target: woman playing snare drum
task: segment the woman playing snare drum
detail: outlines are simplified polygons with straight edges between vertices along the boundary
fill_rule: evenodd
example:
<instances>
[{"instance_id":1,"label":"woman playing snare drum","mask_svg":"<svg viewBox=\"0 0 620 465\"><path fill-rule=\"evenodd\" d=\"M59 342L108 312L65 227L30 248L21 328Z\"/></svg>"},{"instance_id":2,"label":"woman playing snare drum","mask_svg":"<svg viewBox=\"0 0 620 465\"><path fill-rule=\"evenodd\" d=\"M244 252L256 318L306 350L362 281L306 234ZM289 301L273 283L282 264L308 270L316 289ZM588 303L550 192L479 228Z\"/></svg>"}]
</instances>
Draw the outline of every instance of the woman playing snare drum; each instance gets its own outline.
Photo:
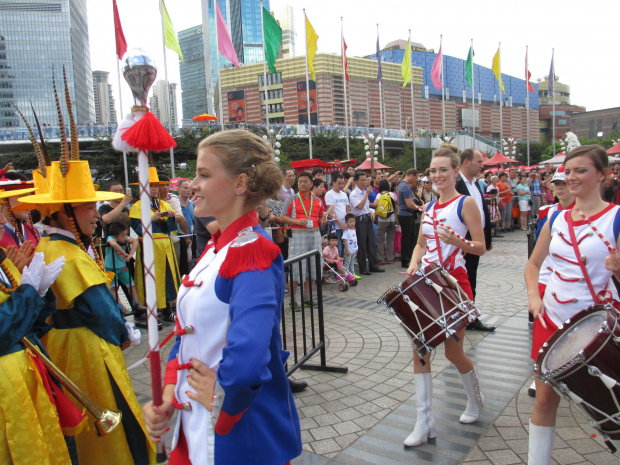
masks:
<instances>
[{"instance_id":1,"label":"woman playing snare drum","mask_svg":"<svg viewBox=\"0 0 620 465\"><path fill-rule=\"evenodd\" d=\"M430 176L432 183L436 186L439 196L438 200L426 204L420 233L407 274L411 276L418 271L418 264L421 260L423 267L437 260L455 278L468 297L473 301L473 296L465 267L463 252L484 255L486 248L480 213L475 200L468 196L462 196L456 191L455 184L459 171L459 156L449 148L439 148L432 157ZM432 382L430 354L424 357L424 366L414 352L414 370L416 386L417 420L414 430L404 441L405 446L418 446L429 438L435 437L435 421L430 412L432 401ZM478 419L484 400L479 390L476 374L472 360L464 353L463 346L465 327L456 333L460 341L450 338L445 341L445 354L447 359L455 365L466 389L468 400L466 409L460 418L460 423L475 423ZM450 229L464 238L468 230L471 234L473 247L451 233Z\"/></svg>"},{"instance_id":2,"label":"woman playing snare drum","mask_svg":"<svg viewBox=\"0 0 620 465\"><path fill-rule=\"evenodd\" d=\"M565 179L570 191L576 197L574 209L554 212L544 226L525 270L525 278L528 291L528 309L535 317L532 356L536 360L539 350L562 322L595 303L610 302L618 298L610 278L614 275L620 279L620 254L617 250L609 251L603 240L593 233L592 226L599 230L606 240L619 247L620 207L605 202L601 197L601 185L605 181L609 158L603 148L597 145L589 145L576 148L568 154L565 160ZM536 401L529 428L529 464L544 465L550 462L553 446L555 420L560 398L553 388L542 380L536 379ZM553 271L541 300L538 288L539 275L542 263L550 255ZM580 211L589 219L584 219Z\"/></svg>"}]
</instances>

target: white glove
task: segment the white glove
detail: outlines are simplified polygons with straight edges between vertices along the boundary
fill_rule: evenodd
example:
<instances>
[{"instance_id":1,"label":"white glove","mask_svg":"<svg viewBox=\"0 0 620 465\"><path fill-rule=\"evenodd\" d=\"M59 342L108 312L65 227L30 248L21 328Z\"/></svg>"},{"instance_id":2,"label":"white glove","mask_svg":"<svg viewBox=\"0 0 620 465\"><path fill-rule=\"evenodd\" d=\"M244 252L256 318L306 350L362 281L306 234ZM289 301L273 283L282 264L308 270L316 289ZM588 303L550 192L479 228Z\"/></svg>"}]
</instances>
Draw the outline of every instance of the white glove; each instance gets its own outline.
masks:
<instances>
[{"instance_id":1,"label":"white glove","mask_svg":"<svg viewBox=\"0 0 620 465\"><path fill-rule=\"evenodd\" d=\"M64 266L66 261L64 256L58 258L54 261L45 267L42 274L39 287L38 292L41 297L44 297L50 287L58 277L62 270Z\"/></svg>"},{"instance_id":2,"label":"white glove","mask_svg":"<svg viewBox=\"0 0 620 465\"><path fill-rule=\"evenodd\" d=\"M21 281L21 285L30 285L36 290L40 289L42 275L46 267L44 259L44 255L41 251L37 253L35 253L29 265L24 268L22 274Z\"/></svg>"},{"instance_id":3,"label":"white glove","mask_svg":"<svg viewBox=\"0 0 620 465\"><path fill-rule=\"evenodd\" d=\"M140 344L141 340L141 331L138 329L136 329L134 324L129 322L125 322L125 324L129 337L129 339L132 343L132 345L136 345Z\"/></svg>"}]
</instances>

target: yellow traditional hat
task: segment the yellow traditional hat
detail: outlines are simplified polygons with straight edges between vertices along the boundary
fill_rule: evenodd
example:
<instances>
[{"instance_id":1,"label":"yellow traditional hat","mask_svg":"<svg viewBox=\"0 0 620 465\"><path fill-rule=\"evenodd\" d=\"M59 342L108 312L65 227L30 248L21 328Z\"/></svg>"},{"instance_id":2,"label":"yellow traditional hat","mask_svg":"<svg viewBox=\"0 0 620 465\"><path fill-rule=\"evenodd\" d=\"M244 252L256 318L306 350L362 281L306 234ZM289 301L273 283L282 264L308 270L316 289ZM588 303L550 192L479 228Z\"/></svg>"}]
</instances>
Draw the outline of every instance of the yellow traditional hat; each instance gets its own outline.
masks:
<instances>
[{"instance_id":1,"label":"yellow traditional hat","mask_svg":"<svg viewBox=\"0 0 620 465\"><path fill-rule=\"evenodd\" d=\"M149 183L152 184L165 185L171 183L168 181L160 181L157 173L157 169L154 167L150 167L148 168L149 174ZM139 185L139 183L130 183L130 185Z\"/></svg>"},{"instance_id":2,"label":"yellow traditional hat","mask_svg":"<svg viewBox=\"0 0 620 465\"><path fill-rule=\"evenodd\" d=\"M4 190L0 189L0 199L5 199L10 197L19 196L20 196L31 193L37 190L35 189L37 188L26 188L28 189L10 190Z\"/></svg>"}]
</instances>

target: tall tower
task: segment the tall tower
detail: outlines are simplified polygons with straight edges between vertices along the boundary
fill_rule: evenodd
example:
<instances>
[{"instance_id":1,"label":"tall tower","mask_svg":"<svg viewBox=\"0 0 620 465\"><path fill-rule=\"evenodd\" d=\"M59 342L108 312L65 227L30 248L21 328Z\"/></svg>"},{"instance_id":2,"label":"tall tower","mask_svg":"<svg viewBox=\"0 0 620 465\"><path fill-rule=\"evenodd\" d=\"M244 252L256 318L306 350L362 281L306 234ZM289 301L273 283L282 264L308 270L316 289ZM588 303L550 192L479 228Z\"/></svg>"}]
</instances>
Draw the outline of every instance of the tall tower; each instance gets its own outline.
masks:
<instances>
[{"instance_id":1,"label":"tall tower","mask_svg":"<svg viewBox=\"0 0 620 465\"><path fill-rule=\"evenodd\" d=\"M177 127L178 121L176 109L177 105L176 96L176 83L170 83L164 80L159 80L154 84L152 97L150 97L149 102L150 109L163 125L168 129Z\"/></svg>"},{"instance_id":2,"label":"tall tower","mask_svg":"<svg viewBox=\"0 0 620 465\"><path fill-rule=\"evenodd\" d=\"M180 81L182 102L182 113L183 121L191 122L193 117L209 111L207 100L207 91L205 75L205 66L204 43L203 27L200 25L179 32L178 35L180 47L184 57L184 61L179 63L180 71Z\"/></svg>"},{"instance_id":3,"label":"tall tower","mask_svg":"<svg viewBox=\"0 0 620 465\"><path fill-rule=\"evenodd\" d=\"M117 119L114 100L111 87L108 81L109 72L103 71L93 71L93 81L95 112L95 123L98 125L117 125Z\"/></svg>"},{"instance_id":4,"label":"tall tower","mask_svg":"<svg viewBox=\"0 0 620 465\"><path fill-rule=\"evenodd\" d=\"M66 68L68 85L73 104L73 111L78 124L95 123L95 110L91 69L86 0L20 0L3 0L0 4L0 83L0 127L23 126L22 122L12 108L12 101L25 110L31 100L42 124L54 126L58 124L56 105L51 90L53 69L58 87L62 87L62 69ZM34 125L34 120L29 111L25 111L26 118Z\"/></svg>"},{"instance_id":5,"label":"tall tower","mask_svg":"<svg viewBox=\"0 0 620 465\"><path fill-rule=\"evenodd\" d=\"M287 4L275 10L274 15L275 18L279 23L282 29L282 42L278 57L279 58L290 58L295 56L296 31L295 26L294 10L292 6Z\"/></svg>"},{"instance_id":6,"label":"tall tower","mask_svg":"<svg viewBox=\"0 0 620 465\"><path fill-rule=\"evenodd\" d=\"M202 23L204 38L205 74L206 78L207 98L209 113L215 114L214 96L217 89L217 40L215 28L215 1L217 1L232 38L233 44L240 63L249 64L263 61L261 18L262 13L259 0L202 0ZM224 68L232 66L229 60L220 56L220 67ZM270 0L264 0L263 5L269 12L270 6Z\"/></svg>"}]
</instances>

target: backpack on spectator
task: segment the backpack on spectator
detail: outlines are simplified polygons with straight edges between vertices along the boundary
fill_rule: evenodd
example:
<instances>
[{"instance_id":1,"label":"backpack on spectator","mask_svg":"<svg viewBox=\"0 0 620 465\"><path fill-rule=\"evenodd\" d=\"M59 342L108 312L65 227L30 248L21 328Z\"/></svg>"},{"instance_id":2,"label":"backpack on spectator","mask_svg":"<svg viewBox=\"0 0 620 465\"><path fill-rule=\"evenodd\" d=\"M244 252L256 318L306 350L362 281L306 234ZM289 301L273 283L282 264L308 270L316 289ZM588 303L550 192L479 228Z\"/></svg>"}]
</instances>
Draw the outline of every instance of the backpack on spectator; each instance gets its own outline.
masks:
<instances>
[{"instance_id":1,"label":"backpack on spectator","mask_svg":"<svg viewBox=\"0 0 620 465\"><path fill-rule=\"evenodd\" d=\"M375 211L377 215L382 218L388 218L394 213L393 202L391 197L389 193L385 193L380 196L380 199L376 208Z\"/></svg>"}]
</instances>

